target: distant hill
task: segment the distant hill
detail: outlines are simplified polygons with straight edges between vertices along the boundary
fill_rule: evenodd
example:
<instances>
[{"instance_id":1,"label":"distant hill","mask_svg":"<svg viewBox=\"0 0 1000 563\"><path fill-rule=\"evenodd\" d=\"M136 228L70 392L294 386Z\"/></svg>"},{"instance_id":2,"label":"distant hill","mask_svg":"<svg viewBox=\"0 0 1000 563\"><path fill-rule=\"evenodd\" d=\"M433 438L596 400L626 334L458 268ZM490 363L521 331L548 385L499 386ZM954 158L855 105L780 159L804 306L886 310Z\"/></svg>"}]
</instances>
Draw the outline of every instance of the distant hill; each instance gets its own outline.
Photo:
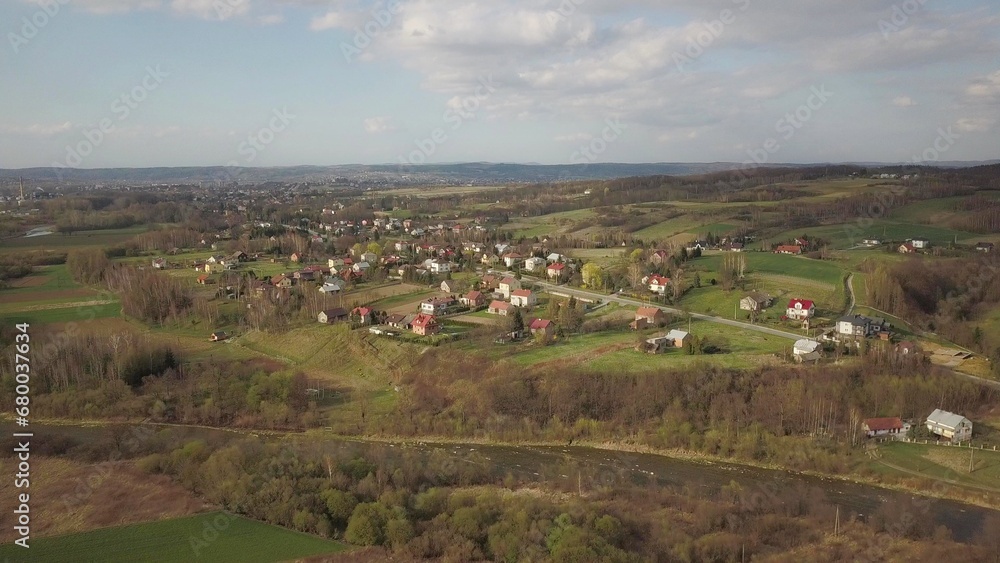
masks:
<instances>
[{"instance_id":1,"label":"distant hill","mask_svg":"<svg viewBox=\"0 0 1000 563\"><path fill-rule=\"evenodd\" d=\"M7 183L18 178L41 183L84 183L167 184L209 182L238 183L297 182L372 185L473 184L532 183L577 180L599 180L637 176L705 174L741 168L742 164L730 162L700 163L598 163L557 165L473 162L469 163L410 165L393 164L268 167L173 167L82 169L48 167L16 169L0 169L0 177ZM998 161L933 163L939 167L968 167L996 164ZM883 167L906 166L898 163L844 163L868 167ZM808 168L825 164L768 164L768 167Z\"/></svg>"}]
</instances>

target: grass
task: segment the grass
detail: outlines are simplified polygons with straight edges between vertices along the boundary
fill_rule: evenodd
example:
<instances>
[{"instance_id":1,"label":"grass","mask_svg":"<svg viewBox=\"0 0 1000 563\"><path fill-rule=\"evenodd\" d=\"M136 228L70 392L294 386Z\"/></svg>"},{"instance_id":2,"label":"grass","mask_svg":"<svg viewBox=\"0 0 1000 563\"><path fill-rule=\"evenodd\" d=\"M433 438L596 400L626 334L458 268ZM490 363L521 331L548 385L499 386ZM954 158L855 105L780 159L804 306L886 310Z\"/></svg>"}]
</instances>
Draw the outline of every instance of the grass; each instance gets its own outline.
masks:
<instances>
[{"instance_id":1,"label":"grass","mask_svg":"<svg viewBox=\"0 0 1000 563\"><path fill-rule=\"evenodd\" d=\"M124 242L150 229L148 225L140 225L122 229L117 229L86 231L81 231L70 234L55 233L50 235L31 237L22 237L5 240L0 249L0 253L10 253L36 250L43 251L66 251L84 248L105 248Z\"/></svg>"},{"instance_id":2,"label":"grass","mask_svg":"<svg viewBox=\"0 0 1000 563\"><path fill-rule=\"evenodd\" d=\"M953 481L961 484L1000 489L1000 452L984 450L947 446L889 442L879 445L881 460L902 468L913 474L920 474L932 479ZM970 456L973 462L973 472L969 473Z\"/></svg>"},{"instance_id":3,"label":"grass","mask_svg":"<svg viewBox=\"0 0 1000 563\"><path fill-rule=\"evenodd\" d=\"M747 274L760 274L785 276L818 282L831 285L837 285L842 283L844 271L836 262L817 260L796 256L763 252L746 252L741 254L747 258ZM692 267L709 272L708 277L717 277L722 263L723 253L717 253L702 256L689 262ZM705 282L707 276L703 274L701 279Z\"/></svg>"},{"instance_id":4,"label":"grass","mask_svg":"<svg viewBox=\"0 0 1000 563\"><path fill-rule=\"evenodd\" d=\"M870 220L803 228L782 232L769 237L765 242L774 243L783 242L803 235L826 240L830 248L836 250L848 249L860 244L863 239L870 238L901 242L907 239L923 237L929 239L934 245L945 245L957 239L960 242L974 242L982 238L982 235L943 227L884 219Z\"/></svg>"},{"instance_id":5,"label":"grass","mask_svg":"<svg viewBox=\"0 0 1000 563\"><path fill-rule=\"evenodd\" d=\"M63 307L39 310L23 311L8 311L0 313L0 321L7 323L27 322L33 324L44 324L76 322L117 317L121 314L121 305L117 302L80 306L75 303L70 303Z\"/></svg>"},{"instance_id":6,"label":"grass","mask_svg":"<svg viewBox=\"0 0 1000 563\"><path fill-rule=\"evenodd\" d=\"M136 561L180 562L200 560L217 562L270 563L344 551L349 548L344 544L292 531L221 512L205 514L156 522L101 529L96 531L30 540L30 560L37 563L73 561L127 562ZM0 557L18 560L28 554L23 548L8 544L0 547Z\"/></svg>"}]
</instances>

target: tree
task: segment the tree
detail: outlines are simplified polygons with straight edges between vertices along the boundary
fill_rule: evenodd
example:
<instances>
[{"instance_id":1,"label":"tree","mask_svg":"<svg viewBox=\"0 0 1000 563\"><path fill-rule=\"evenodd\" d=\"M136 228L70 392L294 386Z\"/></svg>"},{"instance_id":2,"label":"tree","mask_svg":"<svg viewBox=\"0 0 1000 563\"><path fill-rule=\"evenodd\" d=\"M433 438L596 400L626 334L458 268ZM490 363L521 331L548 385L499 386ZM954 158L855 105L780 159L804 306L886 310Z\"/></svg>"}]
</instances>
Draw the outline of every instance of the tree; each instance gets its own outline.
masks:
<instances>
[{"instance_id":1,"label":"tree","mask_svg":"<svg viewBox=\"0 0 1000 563\"><path fill-rule=\"evenodd\" d=\"M363 503L356 506L352 514L344 538L352 544L365 546L382 545L385 541L385 528L387 520L387 510L378 503Z\"/></svg>"},{"instance_id":2,"label":"tree","mask_svg":"<svg viewBox=\"0 0 1000 563\"><path fill-rule=\"evenodd\" d=\"M377 256L381 256L382 252L382 247L378 243L374 242L370 242L367 246L367 252L375 254Z\"/></svg>"},{"instance_id":3,"label":"tree","mask_svg":"<svg viewBox=\"0 0 1000 563\"><path fill-rule=\"evenodd\" d=\"M583 284L587 287L595 289L601 289L603 286L603 270L597 263L589 262L583 266L581 271Z\"/></svg>"},{"instance_id":4,"label":"tree","mask_svg":"<svg viewBox=\"0 0 1000 563\"><path fill-rule=\"evenodd\" d=\"M514 314L511 316L509 326L511 334L512 333L520 334L524 329L525 326L523 317L519 308L515 308Z\"/></svg>"}]
</instances>

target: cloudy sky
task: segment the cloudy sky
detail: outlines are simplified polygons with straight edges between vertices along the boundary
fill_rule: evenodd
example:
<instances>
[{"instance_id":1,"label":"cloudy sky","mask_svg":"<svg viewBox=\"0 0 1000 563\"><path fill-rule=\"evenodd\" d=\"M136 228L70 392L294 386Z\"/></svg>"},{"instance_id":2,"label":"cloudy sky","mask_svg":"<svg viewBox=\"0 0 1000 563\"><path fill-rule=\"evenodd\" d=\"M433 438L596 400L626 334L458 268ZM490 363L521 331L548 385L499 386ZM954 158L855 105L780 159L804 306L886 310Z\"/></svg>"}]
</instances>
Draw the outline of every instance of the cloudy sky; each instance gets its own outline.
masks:
<instances>
[{"instance_id":1,"label":"cloudy sky","mask_svg":"<svg viewBox=\"0 0 1000 563\"><path fill-rule=\"evenodd\" d=\"M1000 159L1000 2L917 0L393 0L4 0L0 5L2 94L0 106L0 168L61 165L84 167L223 165L267 166L309 164L487 161L555 163L584 162L803 162Z\"/></svg>"}]
</instances>

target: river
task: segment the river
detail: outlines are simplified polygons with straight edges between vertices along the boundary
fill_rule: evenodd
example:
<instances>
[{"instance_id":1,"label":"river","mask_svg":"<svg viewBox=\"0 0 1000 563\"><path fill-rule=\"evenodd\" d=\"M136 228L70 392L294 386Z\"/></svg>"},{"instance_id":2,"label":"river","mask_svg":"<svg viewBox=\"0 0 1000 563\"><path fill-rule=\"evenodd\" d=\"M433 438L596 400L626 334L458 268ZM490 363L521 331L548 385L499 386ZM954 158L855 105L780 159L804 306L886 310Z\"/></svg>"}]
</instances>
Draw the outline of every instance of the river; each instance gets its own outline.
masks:
<instances>
[{"instance_id":1,"label":"river","mask_svg":"<svg viewBox=\"0 0 1000 563\"><path fill-rule=\"evenodd\" d=\"M564 490L589 489L593 487L626 483L681 488L690 496L708 496L735 482L744 490L744 497L761 501L780 499L781 494L790 490L797 490L838 508L844 523L853 515L865 520L886 503L891 503L894 511L888 522L902 521L929 516L935 524L947 527L956 541L968 542L976 536L985 518L1000 512L951 500L933 498L849 481L727 463L681 459L652 454L614 451L582 446L514 446L430 443L415 441L403 443L380 442L308 434L293 436L296 443L350 456L365 450L381 450L385 452L417 452L453 460L456 467L462 464L475 464L500 480L513 475L520 483L535 482L553 484ZM202 438L216 445L245 436L244 433L196 427L167 426L179 440ZM35 426L36 440L57 434L70 435L78 441L88 441L106 432L105 428L90 426Z\"/></svg>"}]
</instances>

